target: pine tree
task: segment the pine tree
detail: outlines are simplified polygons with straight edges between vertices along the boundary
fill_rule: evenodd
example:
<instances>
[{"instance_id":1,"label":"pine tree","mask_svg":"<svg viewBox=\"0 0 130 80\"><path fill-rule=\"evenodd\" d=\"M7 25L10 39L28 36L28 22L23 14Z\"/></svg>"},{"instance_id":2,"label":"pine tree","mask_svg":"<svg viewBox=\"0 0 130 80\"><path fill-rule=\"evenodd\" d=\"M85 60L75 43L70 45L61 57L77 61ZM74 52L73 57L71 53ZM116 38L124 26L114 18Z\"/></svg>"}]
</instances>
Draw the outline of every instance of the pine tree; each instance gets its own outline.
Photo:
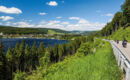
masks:
<instances>
[{"instance_id":1,"label":"pine tree","mask_svg":"<svg viewBox=\"0 0 130 80\"><path fill-rule=\"evenodd\" d=\"M7 67L7 63L4 53L3 45L1 41L0 44L0 79L3 80L8 80L10 76L8 75L8 71L9 71Z\"/></svg>"},{"instance_id":2,"label":"pine tree","mask_svg":"<svg viewBox=\"0 0 130 80\"><path fill-rule=\"evenodd\" d=\"M45 53L45 56L41 58L40 59L39 63L41 64L39 65L45 68L48 67L48 66L50 62L50 54L47 50Z\"/></svg>"},{"instance_id":3,"label":"pine tree","mask_svg":"<svg viewBox=\"0 0 130 80\"><path fill-rule=\"evenodd\" d=\"M64 50L62 45L59 45L58 47L58 51L59 59L57 60L61 61L62 55L63 57Z\"/></svg>"},{"instance_id":4,"label":"pine tree","mask_svg":"<svg viewBox=\"0 0 130 80\"><path fill-rule=\"evenodd\" d=\"M37 50L36 43L35 41L31 49L32 59L32 69L36 69L37 61L38 63L38 59Z\"/></svg>"},{"instance_id":5,"label":"pine tree","mask_svg":"<svg viewBox=\"0 0 130 80\"><path fill-rule=\"evenodd\" d=\"M16 43L14 50L15 56L15 60L16 70L19 70L20 62L20 57L19 52L20 54L19 46L20 48L19 43Z\"/></svg>"},{"instance_id":6,"label":"pine tree","mask_svg":"<svg viewBox=\"0 0 130 80\"><path fill-rule=\"evenodd\" d=\"M24 55L25 44L24 39L23 39L20 46L19 50L19 54L18 54L20 61L20 65L19 63L20 67L19 65L19 70L23 71L24 69L24 64L25 60L24 62L24 57L25 53Z\"/></svg>"},{"instance_id":7,"label":"pine tree","mask_svg":"<svg viewBox=\"0 0 130 80\"><path fill-rule=\"evenodd\" d=\"M56 42L53 49L54 56L56 63L58 60L58 46Z\"/></svg>"},{"instance_id":8,"label":"pine tree","mask_svg":"<svg viewBox=\"0 0 130 80\"><path fill-rule=\"evenodd\" d=\"M44 47L44 43L42 42L41 42L39 47L38 50L38 57L39 59L44 56L45 51Z\"/></svg>"},{"instance_id":9,"label":"pine tree","mask_svg":"<svg viewBox=\"0 0 130 80\"><path fill-rule=\"evenodd\" d=\"M27 72L28 70L29 72L31 58L30 55L30 46L29 48L28 44L26 44L25 49L24 53L25 51L24 61L25 59L24 70L25 71Z\"/></svg>"},{"instance_id":10,"label":"pine tree","mask_svg":"<svg viewBox=\"0 0 130 80\"><path fill-rule=\"evenodd\" d=\"M49 44L48 47L46 49L50 54L50 60L51 62L55 62L55 59L53 49Z\"/></svg>"},{"instance_id":11,"label":"pine tree","mask_svg":"<svg viewBox=\"0 0 130 80\"><path fill-rule=\"evenodd\" d=\"M9 70L11 77L12 80L13 78L14 66L15 66L14 61L15 58L13 57L15 56L12 49L9 47L7 52L6 55L6 56L8 63L10 69Z\"/></svg>"}]
</instances>

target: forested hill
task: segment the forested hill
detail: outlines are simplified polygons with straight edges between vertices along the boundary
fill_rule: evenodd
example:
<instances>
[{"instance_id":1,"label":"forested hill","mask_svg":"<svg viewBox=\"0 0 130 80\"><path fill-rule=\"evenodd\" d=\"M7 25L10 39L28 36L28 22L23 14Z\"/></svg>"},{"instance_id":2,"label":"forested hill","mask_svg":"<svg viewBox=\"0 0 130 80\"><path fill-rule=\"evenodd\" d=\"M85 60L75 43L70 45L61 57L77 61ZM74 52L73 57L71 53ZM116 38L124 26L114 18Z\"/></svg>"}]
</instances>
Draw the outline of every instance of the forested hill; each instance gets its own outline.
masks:
<instances>
[{"instance_id":1,"label":"forested hill","mask_svg":"<svg viewBox=\"0 0 130 80\"><path fill-rule=\"evenodd\" d=\"M3 32L5 34L47 34L49 29L50 30L51 30L57 33L68 33L70 32L58 29L54 29L44 28L20 28L16 27L4 26L0 26L0 32Z\"/></svg>"},{"instance_id":2,"label":"forested hill","mask_svg":"<svg viewBox=\"0 0 130 80\"><path fill-rule=\"evenodd\" d=\"M114 17L111 22L108 23L102 30L95 34L99 36L107 37L110 36L108 37L113 38L114 35L116 35L116 38L113 39L119 39L124 37L125 38L129 39L130 33L130 0L126 0L125 2L121 7L121 11L116 13Z\"/></svg>"}]
</instances>

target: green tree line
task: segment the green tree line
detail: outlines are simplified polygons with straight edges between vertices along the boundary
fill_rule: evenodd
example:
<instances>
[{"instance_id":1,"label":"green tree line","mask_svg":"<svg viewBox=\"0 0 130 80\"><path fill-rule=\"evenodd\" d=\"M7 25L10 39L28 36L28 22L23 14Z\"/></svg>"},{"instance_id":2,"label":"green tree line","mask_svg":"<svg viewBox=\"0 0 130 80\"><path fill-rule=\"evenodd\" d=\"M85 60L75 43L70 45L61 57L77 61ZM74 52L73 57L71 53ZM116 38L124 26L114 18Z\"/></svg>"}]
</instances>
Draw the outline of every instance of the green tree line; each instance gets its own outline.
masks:
<instances>
[{"instance_id":1,"label":"green tree line","mask_svg":"<svg viewBox=\"0 0 130 80\"><path fill-rule=\"evenodd\" d=\"M124 29L130 26L130 0L125 0L125 2L121 7L121 11L116 13L114 16L114 17L111 22L107 23L107 25L100 31L96 33L95 34L99 36L108 36L112 34L116 31L122 27Z\"/></svg>"},{"instance_id":2,"label":"green tree line","mask_svg":"<svg viewBox=\"0 0 130 80\"><path fill-rule=\"evenodd\" d=\"M16 27L4 26L0 26L0 32L3 32L5 34L47 34L48 32L48 30L52 30L56 32L63 33L69 33L66 31L58 29L54 29L42 28L20 28Z\"/></svg>"}]
</instances>

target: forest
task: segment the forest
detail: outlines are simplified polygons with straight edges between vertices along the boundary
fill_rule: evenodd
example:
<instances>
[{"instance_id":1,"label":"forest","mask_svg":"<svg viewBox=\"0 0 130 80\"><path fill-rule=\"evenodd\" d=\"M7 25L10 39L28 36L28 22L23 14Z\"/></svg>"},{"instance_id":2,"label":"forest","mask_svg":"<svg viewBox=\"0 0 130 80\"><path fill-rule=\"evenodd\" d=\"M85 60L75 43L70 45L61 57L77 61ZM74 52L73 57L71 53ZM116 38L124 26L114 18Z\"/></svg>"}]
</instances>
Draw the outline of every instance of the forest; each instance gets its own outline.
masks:
<instances>
[{"instance_id":1,"label":"forest","mask_svg":"<svg viewBox=\"0 0 130 80\"><path fill-rule=\"evenodd\" d=\"M86 41L86 37L80 37L78 38L77 38L73 41L69 42L71 43L67 43L62 45L57 45L56 43L54 47L49 46L46 48L44 48L44 43L40 43L40 45L37 49L36 44L36 42L35 41L32 47L30 47L24 42L24 38L21 43L22 44L16 44L15 48L8 48L8 49L7 53L4 53L3 48L3 46L1 42L0 44L0 57L1 61L0 59L1 64L0 67L1 71L0 78L3 80L10 80L14 79L14 73L17 72L25 72L29 74L31 74L33 70L36 70L38 66L42 66L43 68L48 66L49 65L53 63L56 63L61 61L64 60L65 56L74 55L77 49L80 47L81 43L85 42Z\"/></svg>"},{"instance_id":2,"label":"forest","mask_svg":"<svg viewBox=\"0 0 130 80\"><path fill-rule=\"evenodd\" d=\"M68 33L70 32L58 29L54 29L42 28L21 28L8 26L0 26L0 32L3 32L5 34L47 34L48 32L48 30L50 30L54 31L58 33Z\"/></svg>"},{"instance_id":3,"label":"forest","mask_svg":"<svg viewBox=\"0 0 130 80\"><path fill-rule=\"evenodd\" d=\"M126 0L125 2L121 7L121 11L117 12L114 16L114 17L111 22L107 23L107 25L100 31L96 33L95 34L99 36L103 36L103 37L112 35L112 34L121 28L123 28L123 30L124 30L129 27L130 27L130 0ZM129 34L125 34L126 38L128 35ZM121 34L123 34L122 32Z\"/></svg>"}]
</instances>

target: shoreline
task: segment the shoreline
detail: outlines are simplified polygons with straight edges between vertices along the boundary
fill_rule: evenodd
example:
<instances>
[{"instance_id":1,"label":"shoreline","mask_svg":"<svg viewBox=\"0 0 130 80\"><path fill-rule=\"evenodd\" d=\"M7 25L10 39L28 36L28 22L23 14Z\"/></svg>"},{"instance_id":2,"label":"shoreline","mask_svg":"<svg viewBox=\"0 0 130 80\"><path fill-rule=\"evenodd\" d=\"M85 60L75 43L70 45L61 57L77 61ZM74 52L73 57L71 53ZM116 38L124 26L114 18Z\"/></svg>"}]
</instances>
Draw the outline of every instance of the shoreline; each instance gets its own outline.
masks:
<instances>
[{"instance_id":1,"label":"shoreline","mask_svg":"<svg viewBox=\"0 0 130 80\"><path fill-rule=\"evenodd\" d=\"M49 38L41 38L31 37L33 38L27 37L13 37L11 38L0 38L1 39L45 39L54 40L58 40L67 41L71 41L69 40L61 39Z\"/></svg>"}]
</instances>

